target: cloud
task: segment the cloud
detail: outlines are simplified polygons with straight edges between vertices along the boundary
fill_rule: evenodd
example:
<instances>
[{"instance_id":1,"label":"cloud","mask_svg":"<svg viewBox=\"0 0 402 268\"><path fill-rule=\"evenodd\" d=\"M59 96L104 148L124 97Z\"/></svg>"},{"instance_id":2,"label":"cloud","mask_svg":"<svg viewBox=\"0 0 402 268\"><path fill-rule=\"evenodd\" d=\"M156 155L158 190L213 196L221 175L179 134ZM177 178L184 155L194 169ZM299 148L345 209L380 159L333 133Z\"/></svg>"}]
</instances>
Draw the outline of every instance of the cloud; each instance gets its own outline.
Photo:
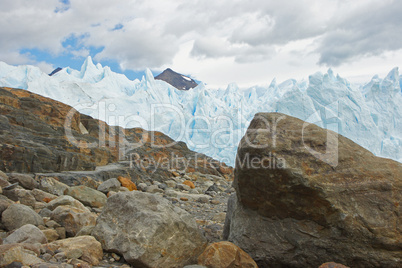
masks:
<instances>
[{"instance_id":1,"label":"cloud","mask_svg":"<svg viewBox=\"0 0 402 268\"><path fill-rule=\"evenodd\" d=\"M402 1L372 1L365 4L358 5L350 12L334 21L334 25L324 34L317 51L321 55L318 63L331 66L337 66L360 57L379 55L387 51L395 51L402 48L402 34L401 36L402 21L400 17L402 13Z\"/></svg>"},{"instance_id":2,"label":"cloud","mask_svg":"<svg viewBox=\"0 0 402 268\"><path fill-rule=\"evenodd\" d=\"M68 54L72 57L82 57L96 52L95 61L110 60L118 62L122 69L142 70L146 67L157 68L172 63L181 45L191 41L193 45L189 57L200 59L232 59L235 64L244 64L270 61L276 54L284 53L282 48L294 43L303 44L303 40L315 39L315 48L314 52L319 59L317 63L322 65L337 66L360 58L397 50L402 48L401 26L402 2L395 0L356 0L352 2L341 0L290 0L286 1L266 0L252 0L248 1L236 0L163 0L156 1L134 0L116 0L112 3L108 0L68 0L59 1L37 0L5 0L0 2L0 59L12 64L30 63L33 59L23 54L24 49L37 49L56 56ZM302 46L295 48L293 63L304 59L306 53L298 53L308 48ZM74 36L79 42L75 44L65 42Z\"/></svg>"}]
</instances>

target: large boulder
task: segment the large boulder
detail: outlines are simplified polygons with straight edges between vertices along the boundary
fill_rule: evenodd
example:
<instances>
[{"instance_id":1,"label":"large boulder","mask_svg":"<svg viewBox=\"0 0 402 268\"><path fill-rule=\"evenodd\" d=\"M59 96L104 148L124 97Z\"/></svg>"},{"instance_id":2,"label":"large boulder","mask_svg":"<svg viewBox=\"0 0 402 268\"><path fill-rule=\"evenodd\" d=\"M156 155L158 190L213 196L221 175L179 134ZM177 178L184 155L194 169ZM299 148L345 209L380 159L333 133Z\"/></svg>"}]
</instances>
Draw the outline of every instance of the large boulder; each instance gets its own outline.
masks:
<instances>
[{"instance_id":1,"label":"large boulder","mask_svg":"<svg viewBox=\"0 0 402 268\"><path fill-rule=\"evenodd\" d=\"M198 256L202 252L205 247L207 242L200 232L195 221L188 213L181 209L174 206L166 200L161 197L151 194L135 191L131 192L122 192L115 194L109 198L102 212L98 218L96 226L92 233L101 243L104 250L121 254L127 262L135 266L142 267L182 267L187 264L195 263Z\"/></svg>"},{"instance_id":2,"label":"large boulder","mask_svg":"<svg viewBox=\"0 0 402 268\"><path fill-rule=\"evenodd\" d=\"M83 203L85 205L98 208L104 206L107 198L106 195L101 192L91 188L84 186L73 186L75 187L71 187L67 190L66 194L71 196Z\"/></svg>"},{"instance_id":3,"label":"large boulder","mask_svg":"<svg viewBox=\"0 0 402 268\"><path fill-rule=\"evenodd\" d=\"M58 223L65 228L66 234L71 237L76 235L83 227L88 226L94 226L96 223L96 214L92 213L86 208L79 208L68 205L62 205L55 208L51 213L50 218Z\"/></svg>"},{"instance_id":4,"label":"large boulder","mask_svg":"<svg viewBox=\"0 0 402 268\"><path fill-rule=\"evenodd\" d=\"M44 224L42 217L29 207L25 205L19 204L11 204L2 214L2 222L6 229L10 231L21 227L26 224L31 224L37 226Z\"/></svg>"},{"instance_id":5,"label":"large boulder","mask_svg":"<svg viewBox=\"0 0 402 268\"><path fill-rule=\"evenodd\" d=\"M24 243L39 243L43 244L47 243L47 239L43 232L37 227L31 224L27 224L23 226L14 231L14 232L4 239L3 243L5 244Z\"/></svg>"},{"instance_id":6,"label":"large boulder","mask_svg":"<svg viewBox=\"0 0 402 268\"><path fill-rule=\"evenodd\" d=\"M234 243L250 254L260 267L317 267L326 262L333 261L352 267L402 267L402 211L400 203L402 199L402 164L391 160L376 157L371 153L348 139L333 132L292 117L276 113L269 114L257 114L239 145L236 164L234 186L237 192L229 201L224 233L224 238Z\"/></svg>"},{"instance_id":7,"label":"large boulder","mask_svg":"<svg viewBox=\"0 0 402 268\"><path fill-rule=\"evenodd\" d=\"M70 196L61 196L47 203L47 208L51 211L50 215L51 219L58 223L65 228L68 236L75 236L83 227L90 226L94 226L96 222L96 214L93 213L79 201Z\"/></svg>"}]
</instances>

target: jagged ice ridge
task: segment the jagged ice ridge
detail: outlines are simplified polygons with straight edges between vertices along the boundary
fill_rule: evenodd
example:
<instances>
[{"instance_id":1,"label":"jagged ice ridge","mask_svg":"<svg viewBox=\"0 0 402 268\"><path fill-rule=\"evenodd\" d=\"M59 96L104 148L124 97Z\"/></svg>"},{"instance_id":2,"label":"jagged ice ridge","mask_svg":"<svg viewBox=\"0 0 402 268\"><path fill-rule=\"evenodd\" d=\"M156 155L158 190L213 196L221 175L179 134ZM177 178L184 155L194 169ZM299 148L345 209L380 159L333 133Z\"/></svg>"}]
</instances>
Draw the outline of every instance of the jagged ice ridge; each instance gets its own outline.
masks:
<instances>
[{"instance_id":1,"label":"jagged ice ridge","mask_svg":"<svg viewBox=\"0 0 402 268\"><path fill-rule=\"evenodd\" d=\"M195 88L188 91L180 91L163 81L155 80L150 70L146 70L146 75L140 80L131 81L126 76L111 71L109 67L104 67L100 64L95 65L89 56L79 71L66 67L52 76L43 73L39 68L32 66L12 66L0 61L0 86L20 88L57 100L72 106L81 112L105 121L110 125L119 125L125 127L141 127L148 130L158 130L177 140L185 141L190 149L203 153L233 166L238 143L245 132L253 116L258 112L277 112L284 113L335 131L350 139L379 156L390 158L402 162L402 76L399 76L398 68L394 68L384 79L375 76L366 84L358 86L350 84L347 80L333 74L331 69L324 74L318 72L310 76L307 82L290 79L279 84L274 79L269 87L254 87L241 90L234 82L225 89L209 89L202 83Z\"/></svg>"}]
</instances>

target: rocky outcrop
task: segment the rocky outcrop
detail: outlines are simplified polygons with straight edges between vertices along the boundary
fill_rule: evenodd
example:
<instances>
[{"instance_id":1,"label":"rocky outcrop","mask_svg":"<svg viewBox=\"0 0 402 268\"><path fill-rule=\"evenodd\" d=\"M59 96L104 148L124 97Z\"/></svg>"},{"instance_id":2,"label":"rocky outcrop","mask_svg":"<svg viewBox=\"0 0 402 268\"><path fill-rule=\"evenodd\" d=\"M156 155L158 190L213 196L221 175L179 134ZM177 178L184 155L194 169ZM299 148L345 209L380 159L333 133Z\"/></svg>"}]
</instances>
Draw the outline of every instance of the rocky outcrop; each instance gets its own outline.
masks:
<instances>
[{"instance_id":1,"label":"rocky outcrop","mask_svg":"<svg viewBox=\"0 0 402 268\"><path fill-rule=\"evenodd\" d=\"M231 179L233 169L204 155L189 150L184 142L176 142L169 137L159 132L143 130L139 128L127 129L109 126L105 123L80 113L71 107L64 104L21 89L0 88L0 170L6 172L35 173L69 171L79 171L94 170L96 166L101 166L119 161L126 161L124 166L100 170L91 176L96 176L96 180L101 181L122 176L129 178L135 182L152 176L154 180L162 181L171 175L170 170L176 169L185 172L197 172L225 177ZM85 178L87 174L54 174L65 180L61 182L70 186L84 184L78 179ZM22 178L24 182L29 183L26 178Z\"/></svg>"},{"instance_id":2,"label":"rocky outcrop","mask_svg":"<svg viewBox=\"0 0 402 268\"><path fill-rule=\"evenodd\" d=\"M198 85L194 80L189 77L180 74L168 68L168 69L164 70L162 73L155 77L156 80L161 80L166 82L176 88L180 90L188 90L197 86Z\"/></svg>"},{"instance_id":3,"label":"rocky outcrop","mask_svg":"<svg viewBox=\"0 0 402 268\"><path fill-rule=\"evenodd\" d=\"M376 157L368 151L349 140L335 133L286 115L276 113L262 114L256 115L240 143L237 156L234 185L237 193L229 200L224 236L250 254L260 267L317 267L326 262L332 261L352 267L402 267L402 246L401 241L402 211L400 203L402 199L402 164L391 160Z\"/></svg>"},{"instance_id":4,"label":"rocky outcrop","mask_svg":"<svg viewBox=\"0 0 402 268\"><path fill-rule=\"evenodd\" d=\"M181 209L175 207L164 199L155 195L136 191L113 194L108 200L100 216L98 217L96 226L92 233L98 241L100 241L104 250L121 254L127 262L135 266L144 267L182 267L187 264L195 263L198 255L201 254L206 245L206 240L199 231L195 221L188 213Z\"/></svg>"}]
</instances>

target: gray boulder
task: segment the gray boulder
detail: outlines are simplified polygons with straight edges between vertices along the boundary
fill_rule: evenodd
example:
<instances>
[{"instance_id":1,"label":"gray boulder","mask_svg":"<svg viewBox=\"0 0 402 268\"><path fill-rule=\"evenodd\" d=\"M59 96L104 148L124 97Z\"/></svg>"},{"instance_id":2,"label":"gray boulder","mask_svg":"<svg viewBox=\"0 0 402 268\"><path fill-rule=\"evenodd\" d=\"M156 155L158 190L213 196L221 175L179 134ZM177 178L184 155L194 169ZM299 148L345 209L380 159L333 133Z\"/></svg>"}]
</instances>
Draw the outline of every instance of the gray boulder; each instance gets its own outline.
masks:
<instances>
[{"instance_id":1,"label":"gray boulder","mask_svg":"<svg viewBox=\"0 0 402 268\"><path fill-rule=\"evenodd\" d=\"M121 192L109 197L107 203L98 219L95 228L92 233L101 244L104 250L118 253L124 257L126 261L134 266L145 267L182 267L188 264L196 263L197 258L206 246L207 241L201 234L195 221L187 212L174 206L161 197L152 194L135 191L130 192Z\"/></svg>"},{"instance_id":2,"label":"gray boulder","mask_svg":"<svg viewBox=\"0 0 402 268\"><path fill-rule=\"evenodd\" d=\"M29 207L25 205L19 204L11 204L2 214L2 222L6 229L10 231L21 227L24 225L29 224L36 225L34 226L44 225L42 217Z\"/></svg>"},{"instance_id":3,"label":"gray boulder","mask_svg":"<svg viewBox=\"0 0 402 268\"><path fill-rule=\"evenodd\" d=\"M31 243L29 244L39 243L44 244L48 242L46 237L42 231L37 227L31 224L27 224L23 226L14 231L14 232L4 239L3 243L5 244L24 243Z\"/></svg>"},{"instance_id":4,"label":"gray boulder","mask_svg":"<svg viewBox=\"0 0 402 268\"><path fill-rule=\"evenodd\" d=\"M118 192L121 186L121 183L116 178L112 178L108 180L107 180L98 186L97 190L106 194L111 191Z\"/></svg>"}]
</instances>

